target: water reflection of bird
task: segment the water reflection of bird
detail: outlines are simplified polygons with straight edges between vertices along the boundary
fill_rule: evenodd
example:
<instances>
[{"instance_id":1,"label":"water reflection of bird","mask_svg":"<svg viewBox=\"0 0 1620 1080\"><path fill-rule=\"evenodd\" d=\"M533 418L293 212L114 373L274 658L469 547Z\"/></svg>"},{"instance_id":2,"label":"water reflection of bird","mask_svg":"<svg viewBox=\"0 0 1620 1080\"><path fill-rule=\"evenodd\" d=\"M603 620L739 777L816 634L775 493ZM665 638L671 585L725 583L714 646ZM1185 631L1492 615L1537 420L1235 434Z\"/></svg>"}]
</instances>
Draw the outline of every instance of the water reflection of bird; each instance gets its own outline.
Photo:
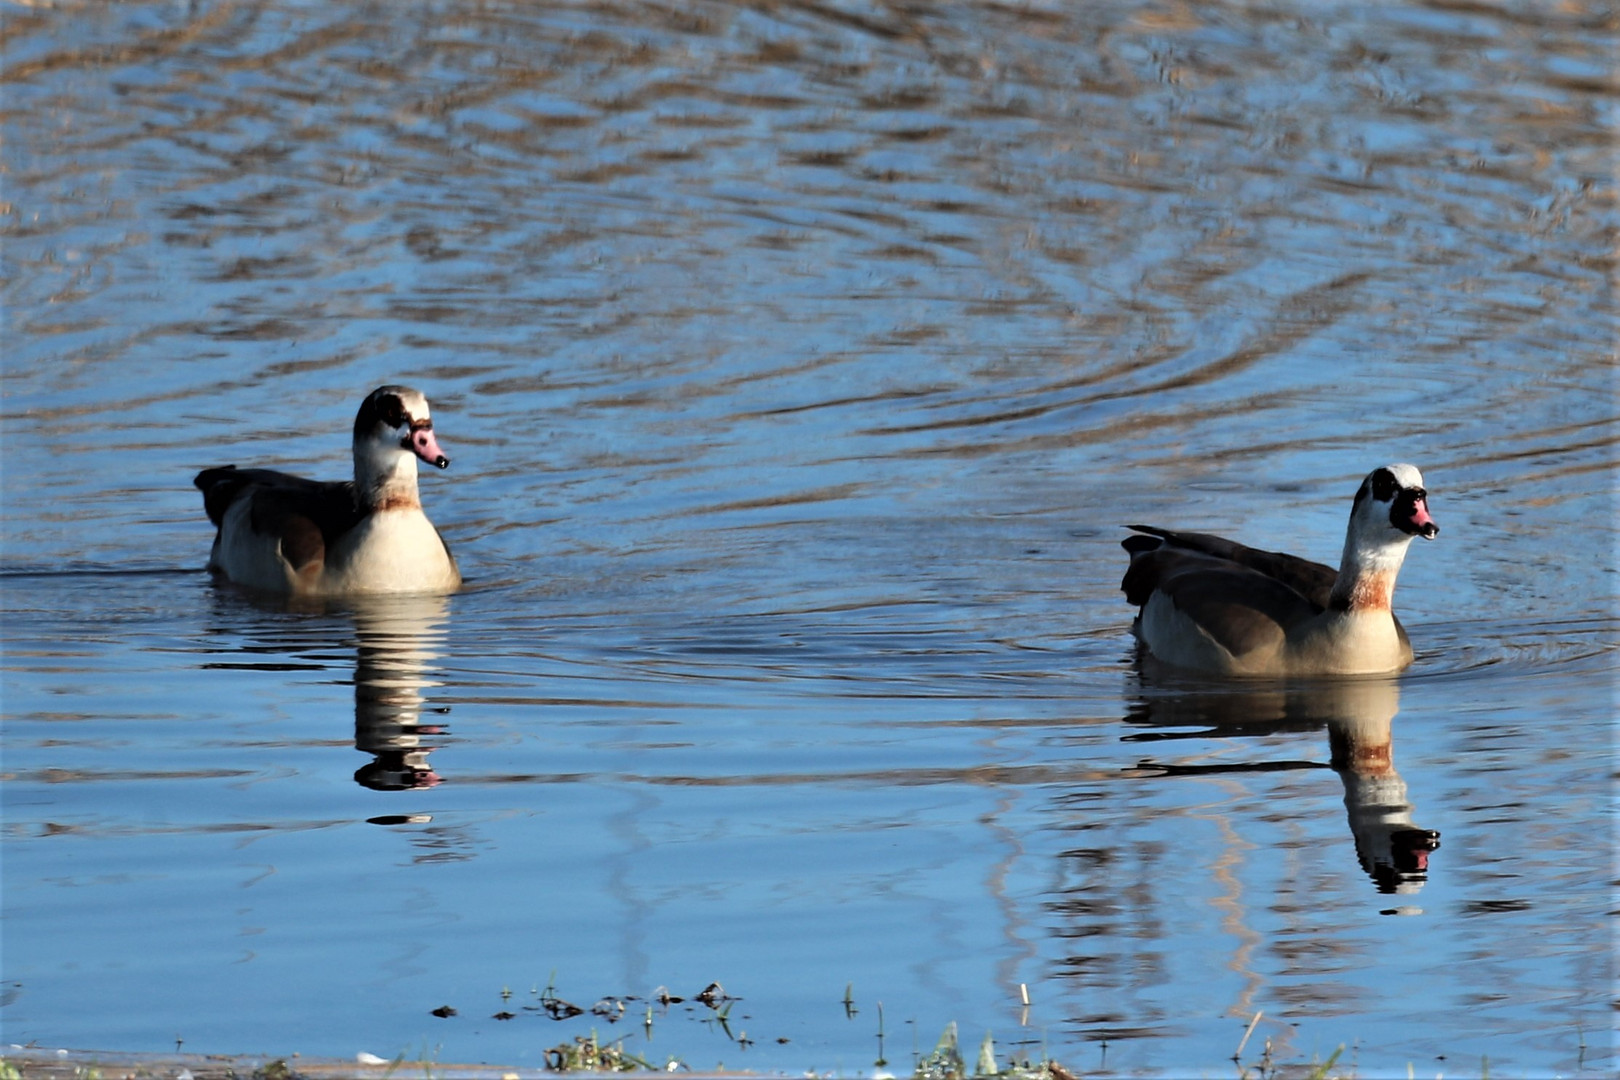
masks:
<instances>
[{"instance_id":1,"label":"water reflection of bird","mask_svg":"<svg viewBox=\"0 0 1620 1080\"><path fill-rule=\"evenodd\" d=\"M330 669L334 651L354 643L354 738L356 748L374 757L354 774L358 783L379 790L404 790L434 786L441 781L427 761L446 729L423 694L438 683L430 677L431 666L442 652L449 610L449 597L429 595L374 596L343 599L274 596L259 592L221 590L215 594L216 626L234 630L231 654L247 658L210 662L203 666L278 672Z\"/></svg>"},{"instance_id":2,"label":"water reflection of bird","mask_svg":"<svg viewBox=\"0 0 1620 1080\"><path fill-rule=\"evenodd\" d=\"M1225 675L1299 675L1388 673L1408 666L1414 655L1406 633L1392 613L1392 598L1397 575L1413 536L1432 539L1439 529L1428 513L1422 475L1412 465L1398 464L1376 469L1366 477L1355 495L1339 570L1286 554L1256 550L1215 536L1140 526L1123 543L1132 561L1121 585L1129 601L1141 608L1132 627L1149 662Z\"/></svg>"},{"instance_id":3,"label":"water reflection of bird","mask_svg":"<svg viewBox=\"0 0 1620 1080\"><path fill-rule=\"evenodd\" d=\"M445 727L434 720L424 721L423 689L438 685L425 675L429 664L437 658L448 608L447 599L439 596L372 597L355 603L354 616L358 639L355 675L355 747L375 758L355 772L356 782L377 790L404 790L434 786L441 780L428 763L428 755L435 747L433 737L445 734Z\"/></svg>"},{"instance_id":4,"label":"water reflection of bird","mask_svg":"<svg viewBox=\"0 0 1620 1080\"><path fill-rule=\"evenodd\" d=\"M1169 682L1144 682L1144 694L1125 721L1158 729L1125 737L1132 741L1268 735L1286 731L1328 730L1331 765L1344 784L1347 819L1361 866L1381 893L1408 894L1417 892L1427 880L1429 854L1439 847L1440 833L1415 825L1405 783L1394 766L1392 722L1399 708L1399 687L1392 679L1360 678L1274 686L1219 688ZM1310 761L1227 763L1212 764L1163 764L1144 761L1141 770L1153 775L1204 775L1322 767ZM1195 729L1169 732L1164 728Z\"/></svg>"},{"instance_id":5,"label":"water reflection of bird","mask_svg":"<svg viewBox=\"0 0 1620 1080\"><path fill-rule=\"evenodd\" d=\"M277 593L318 596L394 593L444 593L456 590L462 581L453 555L421 507L417 481L417 459L445 468L449 463L435 439L427 399L415 389L385 385L372 392L359 407L353 430L354 481L319 482L268 469L237 469L234 465L202 470L193 481L203 493L207 515L218 528L208 568L238 584Z\"/></svg>"},{"instance_id":6,"label":"water reflection of bird","mask_svg":"<svg viewBox=\"0 0 1620 1080\"><path fill-rule=\"evenodd\" d=\"M1333 766L1345 784L1345 803L1360 863L1382 893L1416 893L1427 879L1429 854L1440 846L1440 833L1414 825L1406 784L1394 767L1392 720L1395 711L1391 686L1391 705L1387 714L1377 709L1341 716L1328 723Z\"/></svg>"}]
</instances>

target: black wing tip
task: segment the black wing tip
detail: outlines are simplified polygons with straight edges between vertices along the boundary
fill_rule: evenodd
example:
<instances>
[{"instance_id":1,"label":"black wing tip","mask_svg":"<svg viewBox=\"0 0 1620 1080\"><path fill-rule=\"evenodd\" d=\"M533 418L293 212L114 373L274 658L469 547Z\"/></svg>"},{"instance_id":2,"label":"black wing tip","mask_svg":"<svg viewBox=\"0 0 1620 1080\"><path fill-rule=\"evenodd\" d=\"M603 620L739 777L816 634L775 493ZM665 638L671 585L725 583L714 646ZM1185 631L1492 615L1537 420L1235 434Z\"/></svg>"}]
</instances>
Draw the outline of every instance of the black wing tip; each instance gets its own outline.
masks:
<instances>
[{"instance_id":1,"label":"black wing tip","mask_svg":"<svg viewBox=\"0 0 1620 1080\"><path fill-rule=\"evenodd\" d=\"M1133 556L1157 550L1163 545L1163 541L1155 537L1143 535L1132 535L1121 541L1121 547Z\"/></svg>"},{"instance_id":2,"label":"black wing tip","mask_svg":"<svg viewBox=\"0 0 1620 1080\"><path fill-rule=\"evenodd\" d=\"M222 524L224 515L248 482L243 472L233 465L206 468L194 476L194 485L202 492L205 512L210 521L218 527Z\"/></svg>"},{"instance_id":3,"label":"black wing tip","mask_svg":"<svg viewBox=\"0 0 1620 1080\"><path fill-rule=\"evenodd\" d=\"M1127 537L1121 541L1121 546L1133 556L1159 549L1170 538L1169 531L1156 527L1137 524L1121 526L1131 530L1136 534Z\"/></svg>"},{"instance_id":4,"label":"black wing tip","mask_svg":"<svg viewBox=\"0 0 1620 1080\"><path fill-rule=\"evenodd\" d=\"M223 479L227 479L237 471L237 467L233 464L224 466L206 468L195 475L193 482L199 490L206 492L209 487Z\"/></svg>"}]
</instances>

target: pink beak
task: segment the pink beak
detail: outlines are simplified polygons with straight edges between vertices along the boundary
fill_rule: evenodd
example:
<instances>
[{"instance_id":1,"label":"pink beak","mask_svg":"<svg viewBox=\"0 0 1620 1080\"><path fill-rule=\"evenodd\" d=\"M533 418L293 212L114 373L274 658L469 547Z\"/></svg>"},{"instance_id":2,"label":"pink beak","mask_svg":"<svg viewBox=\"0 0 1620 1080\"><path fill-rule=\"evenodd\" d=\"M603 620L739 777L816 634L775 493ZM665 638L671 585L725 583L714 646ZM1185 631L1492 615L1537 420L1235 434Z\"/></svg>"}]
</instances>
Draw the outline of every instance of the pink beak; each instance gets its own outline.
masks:
<instances>
[{"instance_id":1,"label":"pink beak","mask_svg":"<svg viewBox=\"0 0 1620 1080\"><path fill-rule=\"evenodd\" d=\"M1417 533L1427 539L1431 540L1438 534L1439 526L1428 513L1425 499L1419 498L1414 502L1412 515L1410 522Z\"/></svg>"},{"instance_id":2,"label":"pink beak","mask_svg":"<svg viewBox=\"0 0 1620 1080\"><path fill-rule=\"evenodd\" d=\"M447 468L449 461L448 457L441 451L431 427L422 427L412 431L407 441L407 445L420 459L441 469Z\"/></svg>"}]
</instances>

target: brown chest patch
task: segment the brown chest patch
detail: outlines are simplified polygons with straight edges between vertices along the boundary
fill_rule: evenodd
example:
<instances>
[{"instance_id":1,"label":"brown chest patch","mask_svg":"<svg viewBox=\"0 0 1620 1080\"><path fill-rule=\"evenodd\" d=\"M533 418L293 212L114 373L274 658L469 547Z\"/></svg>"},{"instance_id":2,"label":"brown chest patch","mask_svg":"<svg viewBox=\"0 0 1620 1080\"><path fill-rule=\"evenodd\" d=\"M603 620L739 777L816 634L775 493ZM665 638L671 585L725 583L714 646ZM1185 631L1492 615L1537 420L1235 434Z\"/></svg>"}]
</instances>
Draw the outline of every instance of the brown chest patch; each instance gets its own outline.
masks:
<instances>
[{"instance_id":1,"label":"brown chest patch","mask_svg":"<svg viewBox=\"0 0 1620 1080\"><path fill-rule=\"evenodd\" d=\"M1347 596L1336 591L1333 597L1333 606L1339 609L1358 612L1391 611L1395 575L1387 573L1370 573L1359 576L1351 587Z\"/></svg>"}]
</instances>

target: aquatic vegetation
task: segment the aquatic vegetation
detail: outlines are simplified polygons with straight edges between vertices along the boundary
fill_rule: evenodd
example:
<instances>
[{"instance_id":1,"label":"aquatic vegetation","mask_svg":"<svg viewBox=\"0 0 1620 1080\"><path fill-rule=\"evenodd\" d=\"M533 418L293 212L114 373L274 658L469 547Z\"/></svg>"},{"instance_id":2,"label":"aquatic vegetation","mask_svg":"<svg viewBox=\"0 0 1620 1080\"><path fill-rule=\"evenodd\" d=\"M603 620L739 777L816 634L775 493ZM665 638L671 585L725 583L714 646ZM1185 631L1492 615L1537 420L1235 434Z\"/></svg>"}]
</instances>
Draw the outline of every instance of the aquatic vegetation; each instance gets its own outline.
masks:
<instances>
[{"instance_id":1,"label":"aquatic vegetation","mask_svg":"<svg viewBox=\"0 0 1620 1080\"><path fill-rule=\"evenodd\" d=\"M594 1028L588 1035L578 1036L545 1051L546 1068L556 1072L628 1072L650 1070L655 1067L643 1058L624 1050L623 1038L603 1044Z\"/></svg>"}]
</instances>

